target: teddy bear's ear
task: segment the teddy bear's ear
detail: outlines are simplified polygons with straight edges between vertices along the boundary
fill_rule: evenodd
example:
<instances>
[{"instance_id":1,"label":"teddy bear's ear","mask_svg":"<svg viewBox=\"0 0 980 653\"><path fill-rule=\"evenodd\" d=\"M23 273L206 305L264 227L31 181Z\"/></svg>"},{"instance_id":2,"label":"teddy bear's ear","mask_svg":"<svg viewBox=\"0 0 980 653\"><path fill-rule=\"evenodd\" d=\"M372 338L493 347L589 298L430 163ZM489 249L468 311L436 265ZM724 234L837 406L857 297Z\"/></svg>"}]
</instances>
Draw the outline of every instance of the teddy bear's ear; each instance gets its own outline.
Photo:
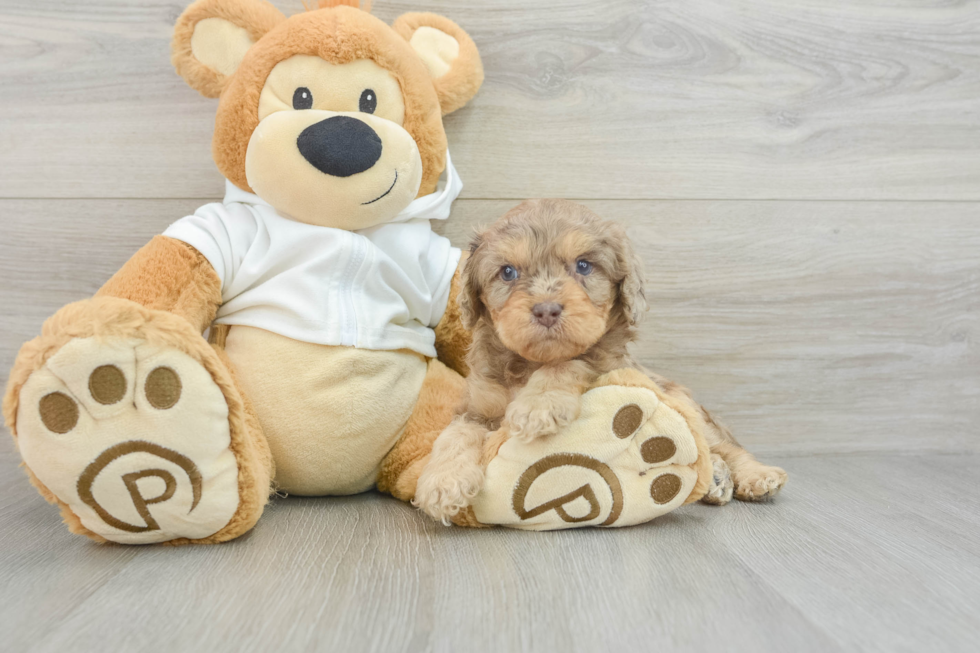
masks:
<instances>
[{"instance_id":1,"label":"teddy bear's ear","mask_svg":"<svg viewBox=\"0 0 980 653\"><path fill-rule=\"evenodd\" d=\"M175 26L172 44L172 61L179 75L192 87L207 97L218 97L251 46L263 35L286 18L280 11L264 0L199 0L188 7L179 18Z\"/></svg>"},{"instance_id":2,"label":"teddy bear's ear","mask_svg":"<svg viewBox=\"0 0 980 653\"><path fill-rule=\"evenodd\" d=\"M409 13L401 16L394 22L393 28L407 40L425 64L433 80L443 115L449 114L465 105L477 92L484 80L483 68L479 53L470 36L451 20L438 15L427 13Z\"/></svg>"}]
</instances>

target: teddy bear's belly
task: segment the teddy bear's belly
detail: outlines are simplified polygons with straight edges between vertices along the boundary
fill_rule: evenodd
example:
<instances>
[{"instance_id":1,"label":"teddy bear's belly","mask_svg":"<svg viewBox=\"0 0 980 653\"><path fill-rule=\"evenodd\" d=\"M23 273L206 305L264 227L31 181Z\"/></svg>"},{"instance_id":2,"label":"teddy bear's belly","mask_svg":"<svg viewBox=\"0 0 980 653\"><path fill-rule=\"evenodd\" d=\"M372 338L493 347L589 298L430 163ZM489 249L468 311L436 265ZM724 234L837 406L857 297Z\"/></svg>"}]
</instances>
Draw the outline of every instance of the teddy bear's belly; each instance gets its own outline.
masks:
<instances>
[{"instance_id":1,"label":"teddy bear's belly","mask_svg":"<svg viewBox=\"0 0 980 653\"><path fill-rule=\"evenodd\" d=\"M234 365L244 391L254 407L274 456L276 489L298 495L342 495L366 491L375 484L381 461L399 438L417 401L426 372L426 361L421 355L407 351L379 351L304 343L254 327L235 326L227 333L226 350Z\"/></svg>"}]
</instances>

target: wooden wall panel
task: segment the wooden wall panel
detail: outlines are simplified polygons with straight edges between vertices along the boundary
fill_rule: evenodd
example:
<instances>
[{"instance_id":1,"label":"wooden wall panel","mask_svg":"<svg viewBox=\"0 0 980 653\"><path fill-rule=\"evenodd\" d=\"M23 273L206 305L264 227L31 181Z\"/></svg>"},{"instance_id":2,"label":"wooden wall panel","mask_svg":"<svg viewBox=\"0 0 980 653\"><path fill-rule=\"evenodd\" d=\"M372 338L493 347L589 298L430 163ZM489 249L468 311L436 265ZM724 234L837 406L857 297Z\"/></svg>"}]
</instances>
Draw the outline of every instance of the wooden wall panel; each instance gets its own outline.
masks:
<instances>
[{"instance_id":1,"label":"wooden wall panel","mask_svg":"<svg viewBox=\"0 0 980 653\"><path fill-rule=\"evenodd\" d=\"M471 106L446 119L451 147L464 176L468 198L518 198L543 195L588 198L980 199L980 65L980 11L975 0L953 3L869 3L751 0L585 2L561 0L462 3L449 0L377 0L375 12L388 22L404 11L428 10L446 14L469 31L481 49L487 69L486 85ZM138 3L127 0L5 0L0 10L0 197L182 198L211 196L222 191L209 146L216 102L198 96L177 77L169 62L169 35L184 2ZM303 9L300 0L276 2L287 14Z\"/></svg>"}]
</instances>

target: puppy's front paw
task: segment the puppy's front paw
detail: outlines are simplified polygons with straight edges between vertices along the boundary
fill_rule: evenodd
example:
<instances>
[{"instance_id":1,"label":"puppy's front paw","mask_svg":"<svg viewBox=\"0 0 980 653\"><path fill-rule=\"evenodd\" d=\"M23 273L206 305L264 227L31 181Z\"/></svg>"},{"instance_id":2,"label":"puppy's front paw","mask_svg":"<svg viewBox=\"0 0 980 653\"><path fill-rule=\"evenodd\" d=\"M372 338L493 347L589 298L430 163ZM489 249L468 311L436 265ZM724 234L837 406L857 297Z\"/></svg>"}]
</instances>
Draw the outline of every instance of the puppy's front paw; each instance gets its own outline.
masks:
<instances>
[{"instance_id":1,"label":"puppy's front paw","mask_svg":"<svg viewBox=\"0 0 980 653\"><path fill-rule=\"evenodd\" d=\"M507 408L503 425L509 432L511 436L523 441L528 442L540 437L556 434L561 428L571 423L579 416L581 399L579 395L562 392L548 392L540 394L518 396Z\"/></svg>"},{"instance_id":2,"label":"puppy's front paw","mask_svg":"<svg viewBox=\"0 0 980 653\"><path fill-rule=\"evenodd\" d=\"M449 527L452 518L469 505L483 487L484 471L480 466L467 461L457 461L452 465L445 465L431 462L423 471L418 481L414 498L411 503L434 519Z\"/></svg>"},{"instance_id":3,"label":"puppy's front paw","mask_svg":"<svg viewBox=\"0 0 980 653\"><path fill-rule=\"evenodd\" d=\"M782 468L755 463L753 465L733 470L734 490L735 498L744 501L765 501L775 496L785 484L789 478Z\"/></svg>"}]
</instances>

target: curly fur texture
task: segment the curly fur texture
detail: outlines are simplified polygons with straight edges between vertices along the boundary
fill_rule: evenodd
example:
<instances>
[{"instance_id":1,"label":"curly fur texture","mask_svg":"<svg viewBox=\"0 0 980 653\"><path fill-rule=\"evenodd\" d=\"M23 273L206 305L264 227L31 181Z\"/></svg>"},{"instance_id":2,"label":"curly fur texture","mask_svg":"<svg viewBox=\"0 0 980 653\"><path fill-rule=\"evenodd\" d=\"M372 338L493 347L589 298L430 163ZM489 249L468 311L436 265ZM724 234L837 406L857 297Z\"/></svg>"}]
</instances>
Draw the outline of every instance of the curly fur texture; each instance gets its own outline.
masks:
<instances>
[{"instance_id":1,"label":"curly fur texture","mask_svg":"<svg viewBox=\"0 0 980 653\"><path fill-rule=\"evenodd\" d=\"M565 200L534 200L521 203L474 239L463 275L463 288L460 301L463 320L474 332L468 362L474 378L507 389L525 386L533 373L545 366L578 361L577 369L594 377L622 367L635 366L626 347L637 337L635 327L646 304L641 263L621 225L604 220L585 207ZM558 304L561 313L554 324L544 326L533 313L538 304ZM512 280L505 280L500 273L507 266L518 275ZM592 267L587 274L580 274L576 266L583 261ZM490 422L501 416L498 409L483 416Z\"/></svg>"},{"instance_id":2,"label":"curly fur texture","mask_svg":"<svg viewBox=\"0 0 980 653\"><path fill-rule=\"evenodd\" d=\"M416 503L431 516L445 522L463 510L478 492L483 481L482 444L489 432L498 430L523 441L554 434L578 417L581 394L601 375L620 368L635 366L626 347L636 336L635 325L645 304L640 263L622 227L604 220L585 207L565 200L533 200L520 204L475 238L463 274L460 306L463 323L473 329L473 342L466 361L470 370L468 399L462 415L436 440L431 461L419 481ZM560 315L546 322L538 312L542 305L555 306ZM583 261L589 265L586 274L578 269ZM515 274L512 279L504 275L505 268Z\"/></svg>"},{"instance_id":3,"label":"curly fur texture","mask_svg":"<svg viewBox=\"0 0 980 653\"><path fill-rule=\"evenodd\" d=\"M649 376L649 388L685 418L694 433L700 433L698 479L687 503L705 496L708 503L723 504L733 495L740 500L757 501L772 498L787 481L785 471L762 464L736 442L730 431L694 400L688 389L642 368L629 354L626 346L637 337L635 326L646 306L641 263L621 226L605 221L581 205L562 200L532 200L517 206L474 239L463 275L460 307L463 323L473 330L473 342L467 360L470 370L468 399L463 416L440 436L433 459L419 483L426 493L419 501L423 510L442 521L464 509L487 463L507 438L515 437L527 440L555 433L578 416L578 399L601 375L606 384L636 385L624 369L640 369ZM545 325L535 311L541 305L558 307ZM479 458L468 451L479 440L478 433L484 436ZM587 275L578 272L578 264L586 262Z\"/></svg>"}]
</instances>

